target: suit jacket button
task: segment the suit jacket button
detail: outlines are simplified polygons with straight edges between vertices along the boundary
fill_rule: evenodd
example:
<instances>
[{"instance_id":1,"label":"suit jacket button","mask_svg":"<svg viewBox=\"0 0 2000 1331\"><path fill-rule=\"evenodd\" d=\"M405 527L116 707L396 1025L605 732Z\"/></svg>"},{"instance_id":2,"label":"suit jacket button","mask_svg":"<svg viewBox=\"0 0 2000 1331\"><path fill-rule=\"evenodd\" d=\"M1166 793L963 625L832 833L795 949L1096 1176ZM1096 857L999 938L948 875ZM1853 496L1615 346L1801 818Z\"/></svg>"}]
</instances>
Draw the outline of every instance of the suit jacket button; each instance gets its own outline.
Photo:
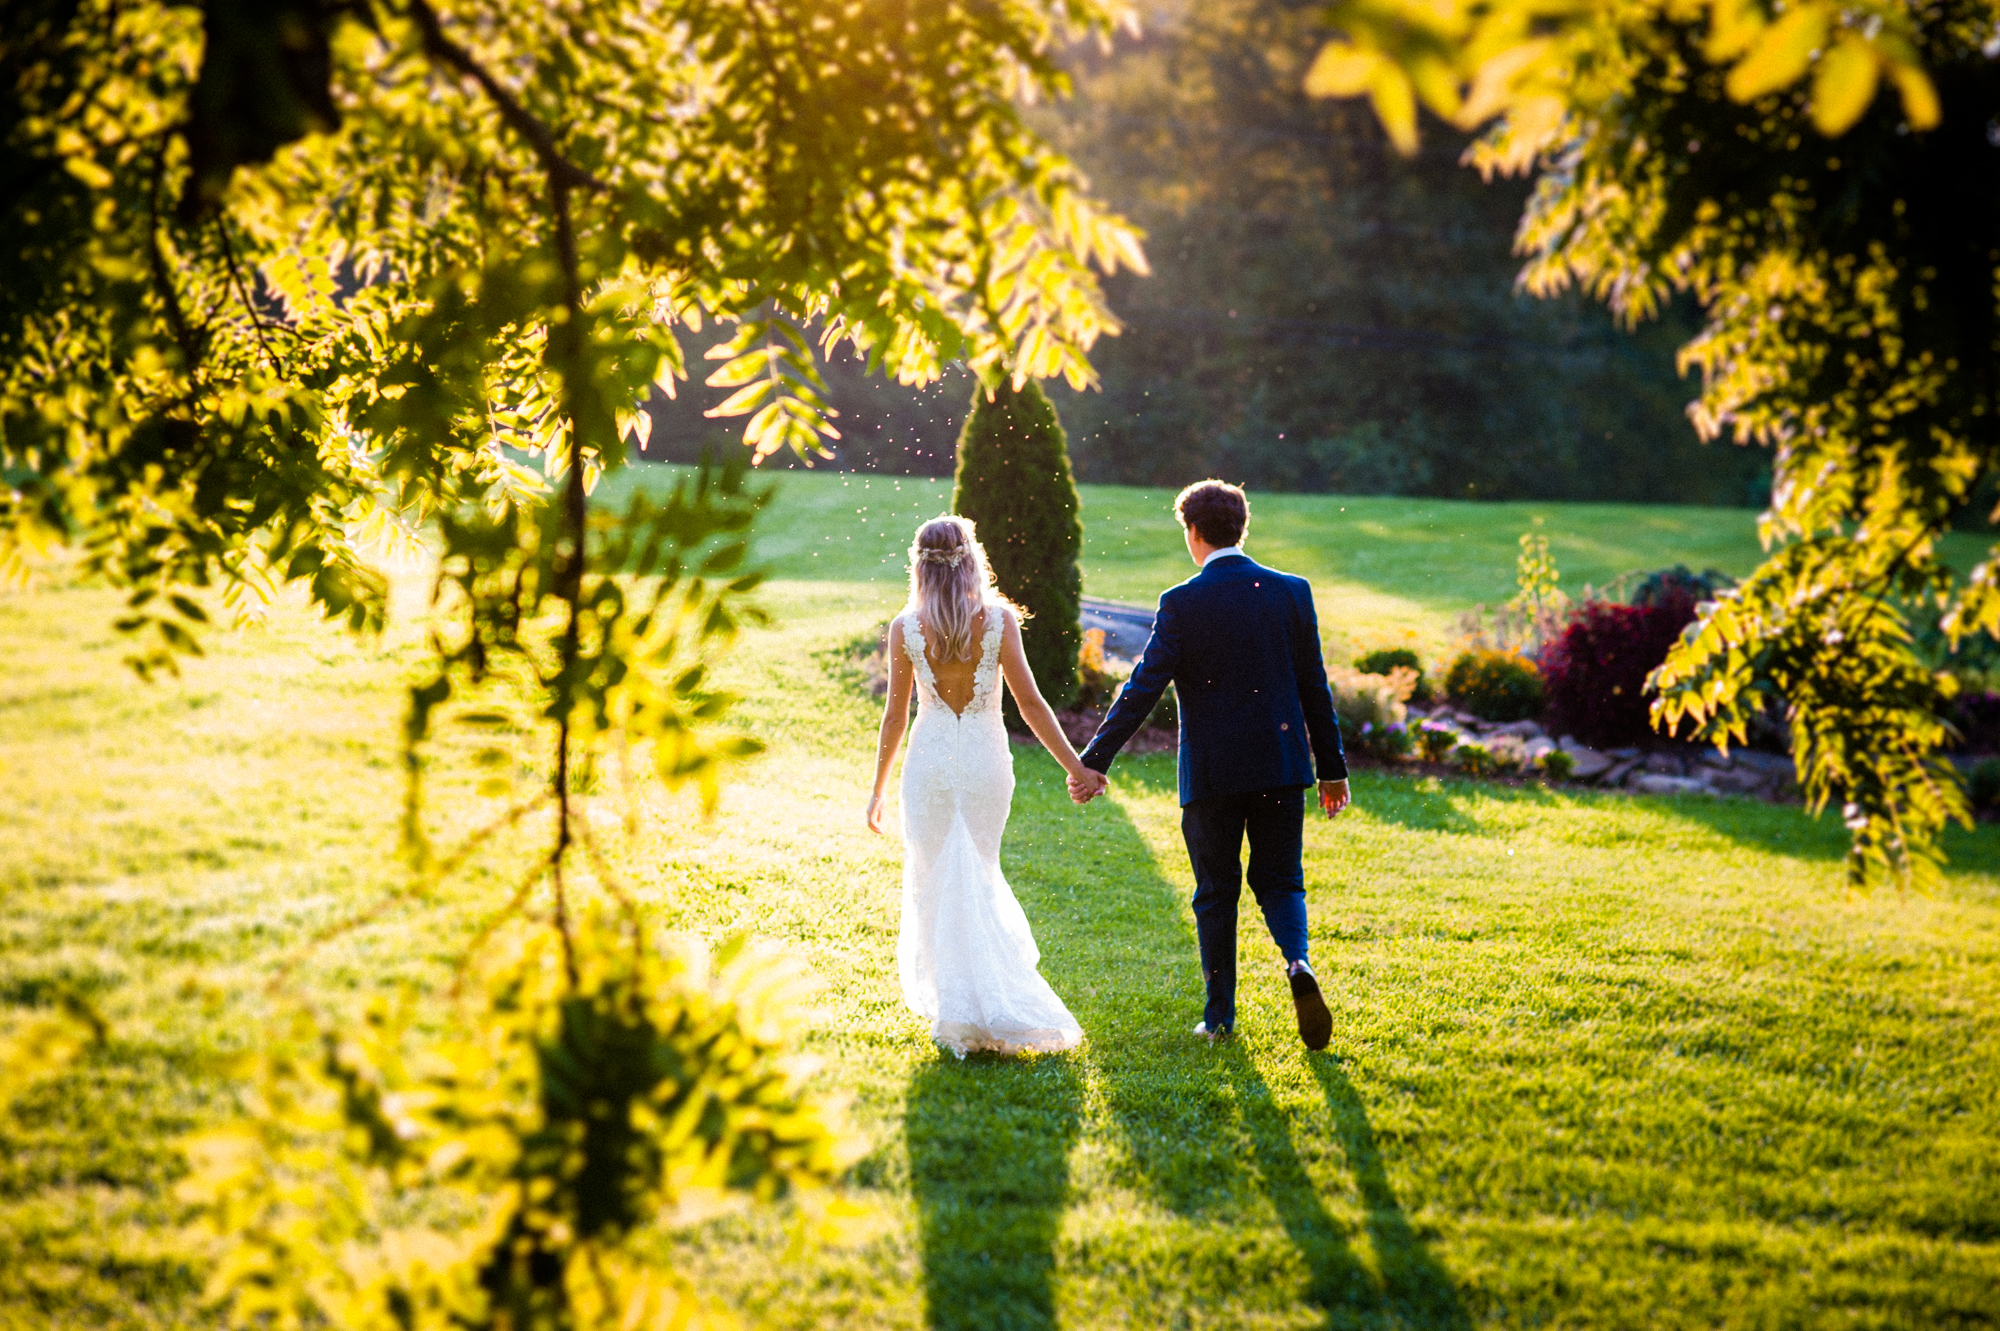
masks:
<instances>
[{"instance_id":1,"label":"suit jacket button","mask_svg":"<svg viewBox=\"0 0 2000 1331\"><path fill-rule=\"evenodd\" d=\"M1289 731L1289 723L1281 723L1280 727L1281 731Z\"/></svg>"}]
</instances>

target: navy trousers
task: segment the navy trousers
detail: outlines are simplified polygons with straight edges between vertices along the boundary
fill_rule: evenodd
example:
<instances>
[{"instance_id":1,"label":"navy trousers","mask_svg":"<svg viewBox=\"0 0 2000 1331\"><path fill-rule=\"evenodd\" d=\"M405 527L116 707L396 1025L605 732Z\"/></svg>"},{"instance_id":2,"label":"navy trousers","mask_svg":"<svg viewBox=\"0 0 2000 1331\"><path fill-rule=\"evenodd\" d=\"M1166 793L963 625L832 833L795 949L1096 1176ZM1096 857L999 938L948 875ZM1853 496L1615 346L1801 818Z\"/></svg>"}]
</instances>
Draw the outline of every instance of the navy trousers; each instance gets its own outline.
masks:
<instances>
[{"instance_id":1,"label":"navy trousers","mask_svg":"<svg viewBox=\"0 0 2000 1331\"><path fill-rule=\"evenodd\" d=\"M1306 791L1296 786L1200 799L1183 806L1182 826L1196 882L1193 905L1207 996L1203 1019L1210 1030L1234 1027L1235 1013L1238 908L1244 876L1240 852L1247 834L1250 849L1247 879L1275 944L1287 962L1307 960L1307 924L1302 863L1302 835Z\"/></svg>"}]
</instances>

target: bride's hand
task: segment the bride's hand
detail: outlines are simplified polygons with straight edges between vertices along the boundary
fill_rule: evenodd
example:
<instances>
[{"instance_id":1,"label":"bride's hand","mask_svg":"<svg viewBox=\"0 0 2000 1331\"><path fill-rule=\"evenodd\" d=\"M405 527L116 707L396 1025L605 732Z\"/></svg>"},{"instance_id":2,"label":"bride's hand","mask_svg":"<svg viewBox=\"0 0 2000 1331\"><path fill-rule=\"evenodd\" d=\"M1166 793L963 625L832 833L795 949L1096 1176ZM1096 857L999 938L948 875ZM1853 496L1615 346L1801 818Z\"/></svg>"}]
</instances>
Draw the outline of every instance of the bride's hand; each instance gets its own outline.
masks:
<instances>
[{"instance_id":1,"label":"bride's hand","mask_svg":"<svg viewBox=\"0 0 2000 1331\"><path fill-rule=\"evenodd\" d=\"M876 794L871 797L866 810L866 822L870 831L877 834L881 834L885 803L884 795Z\"/></svg>"},{"instance_id":2,"label":"bride's hand","mask_svg":"<svg viewBox=\"0 0 2000 1331\"><path fill-rule=\"evenodd\" d=\"M1103 794L1108 785L1108 777L1093 770L1080 767L1068 777L1068 790L1073 801L1079 805L1085 805L1099 795Z\"/></svg>"}]
</instances>

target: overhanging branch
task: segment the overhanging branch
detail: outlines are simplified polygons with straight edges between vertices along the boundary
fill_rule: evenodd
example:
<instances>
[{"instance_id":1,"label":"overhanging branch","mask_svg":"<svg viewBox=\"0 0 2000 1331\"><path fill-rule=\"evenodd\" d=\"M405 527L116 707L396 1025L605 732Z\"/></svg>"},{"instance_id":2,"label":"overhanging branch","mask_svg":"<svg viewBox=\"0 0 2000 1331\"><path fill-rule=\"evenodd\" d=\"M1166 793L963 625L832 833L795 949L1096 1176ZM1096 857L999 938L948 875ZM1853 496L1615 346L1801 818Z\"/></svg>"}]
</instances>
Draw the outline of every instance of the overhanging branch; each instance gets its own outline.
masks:
<instances>
[{"instance_id":1,"label":"overhanging branch","mask_svg":"<svg viewBox=\"0 0 2000 1331\"><path fill-rule=\"evenodd\" d=\"M423 36L424 51L436 60L478 83L497 109L503 121L525 139L552 179L569 188L608 189L607 184L571 161L560 150L552 130L524 106L481 65L467 49L444 34L437 14L425 0L411 0L410 14Z\"/></svg>"}]
</instances>

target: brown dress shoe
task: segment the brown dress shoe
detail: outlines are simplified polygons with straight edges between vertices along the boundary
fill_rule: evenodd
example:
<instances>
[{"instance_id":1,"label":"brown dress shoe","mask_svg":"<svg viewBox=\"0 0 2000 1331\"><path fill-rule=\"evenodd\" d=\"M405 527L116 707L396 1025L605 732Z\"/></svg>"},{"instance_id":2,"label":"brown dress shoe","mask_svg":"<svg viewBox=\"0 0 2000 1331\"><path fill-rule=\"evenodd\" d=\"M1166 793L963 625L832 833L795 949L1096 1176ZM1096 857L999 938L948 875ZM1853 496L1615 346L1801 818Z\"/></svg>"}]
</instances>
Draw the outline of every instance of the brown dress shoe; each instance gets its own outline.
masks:
<instances>
[{"instance_id":1,"label":"brown dress shoe","mask_svg":"<svg viewBox=\"0 0 2000 1331\"><path fill-rule=\"evenodd\" d=\"M1205 1022L1201 1022L1193 1029L1195 1034L1205 1039L1212 1044L1219 1044L1233 1039L1233 1031L1228 1027L1219 1027L1213 1030L1209 1029Z\"/></svg>"},{"instance_id":2,"label":"brown dress shoe","mask_svg":"<svg viewBox=\"0 0 2000 1331\"><path fill-rule=\"evenodd\" d=\"M1330 1041L1332 1020L1313 972L1307 963L1300 961L1286 967L1293 998L1300 1035L1307 1048L1314 1051L1323 1051Z\"/></svg>"}]
</instances>

